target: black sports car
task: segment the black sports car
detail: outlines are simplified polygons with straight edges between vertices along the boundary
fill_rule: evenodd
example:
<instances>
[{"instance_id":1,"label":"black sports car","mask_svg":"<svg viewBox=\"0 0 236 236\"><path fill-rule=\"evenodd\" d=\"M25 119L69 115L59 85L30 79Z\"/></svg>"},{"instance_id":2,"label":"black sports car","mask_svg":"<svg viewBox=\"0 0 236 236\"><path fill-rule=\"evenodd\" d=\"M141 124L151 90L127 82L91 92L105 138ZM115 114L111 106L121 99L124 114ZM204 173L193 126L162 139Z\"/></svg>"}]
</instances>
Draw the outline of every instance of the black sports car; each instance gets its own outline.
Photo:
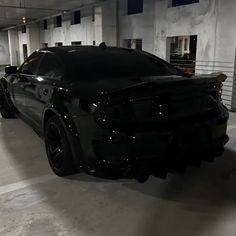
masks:
<instances>
[{"instance_id":1,"label":"black sports car","mask_svg":"<svg viewBox=\"0 0 236 236\"><path fill-rule=\"evenodd\" d=\"M20 68L10 66L5 69L6 74L1 80L0 92L1 112L3 118L22 117L41 136L45 139L48 160L53 171L60 176L66 176L82 170L104 177L115 178L135 178L140 181L144 181L151 175L165 177L169 170L182 171L188 164L199 165L202 160L211 161L217 156L221 155L228 140L227 131L228 109L222 104L221 97L222 82L227 78L224 74L189 77L166 62L155 56L148 53L130 49L111 47L102 44L98 47L82 46L70 46L49 48L36 51L26 60Z\"/></svg>"}]
</instances>

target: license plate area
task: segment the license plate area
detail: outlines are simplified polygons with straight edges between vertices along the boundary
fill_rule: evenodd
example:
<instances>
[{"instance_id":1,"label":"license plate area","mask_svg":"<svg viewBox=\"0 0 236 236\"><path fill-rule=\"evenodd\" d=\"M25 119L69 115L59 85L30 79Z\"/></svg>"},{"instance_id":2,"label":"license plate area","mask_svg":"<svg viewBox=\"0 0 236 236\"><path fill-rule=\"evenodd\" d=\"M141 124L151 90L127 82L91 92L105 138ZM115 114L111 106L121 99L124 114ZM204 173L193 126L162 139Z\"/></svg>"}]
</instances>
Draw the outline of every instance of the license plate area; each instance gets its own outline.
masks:
<instances>
[{"instance_id":1,"label":"license plate area","mask_svg":"<svg viewBox=\"0 0 236 236\"><path fill-rule=\"evenodd\" d=\"M197 148L204 147L208 145L210 141L210 131L208 127L204 126L194 126L192 127L183 127L179 129L176 135L175 140L176 140L179 147L179 148L183 149L190 150Z\"/></svg>"},{"instance_id":2,"label":"license plate area","mask_svg":"<svg viewBox=\"0 0 236 236\"><path fill-rule=\"evenodd\" d=\"M223 124L215 125L212 129L212 137L213 139L217 139L226 135L227 131L227 123L225 123Z\"/></svg>"}]
</instances>

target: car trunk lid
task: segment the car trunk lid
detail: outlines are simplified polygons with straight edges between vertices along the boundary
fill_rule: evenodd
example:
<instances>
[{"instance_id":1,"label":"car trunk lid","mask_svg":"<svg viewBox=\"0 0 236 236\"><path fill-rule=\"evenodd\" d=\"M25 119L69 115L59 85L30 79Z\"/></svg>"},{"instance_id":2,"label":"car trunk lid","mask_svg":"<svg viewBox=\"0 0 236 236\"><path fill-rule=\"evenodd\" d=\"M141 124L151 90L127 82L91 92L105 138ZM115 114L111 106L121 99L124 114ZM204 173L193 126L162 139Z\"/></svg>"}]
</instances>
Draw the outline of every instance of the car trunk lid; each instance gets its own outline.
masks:
<instances>
[{"instance_id":1,"label":"car trunk lid","mask_svg":"<svg viewBox=\"0 0 236 236\"><path fill-rule=\"evenodd\" d=\"M199 76L190 78L175 76L150 77L150 80L146 82L142 82L126 88L113 91L109 93L105 96L106 98L101 104L96 115L99 120L104 124L112 123L113 125L126 126L138 125L144 127L147 125L153 126L155 124L170 123L173 121L179 120L183 122L187 119L194 117L198 120L198 117L204 117L219 113L218 102L220 98L220 90L222 86L222 82L226 79L226 76L222 74L211 74L213 75Z\"/></svg>"}]
</instances>

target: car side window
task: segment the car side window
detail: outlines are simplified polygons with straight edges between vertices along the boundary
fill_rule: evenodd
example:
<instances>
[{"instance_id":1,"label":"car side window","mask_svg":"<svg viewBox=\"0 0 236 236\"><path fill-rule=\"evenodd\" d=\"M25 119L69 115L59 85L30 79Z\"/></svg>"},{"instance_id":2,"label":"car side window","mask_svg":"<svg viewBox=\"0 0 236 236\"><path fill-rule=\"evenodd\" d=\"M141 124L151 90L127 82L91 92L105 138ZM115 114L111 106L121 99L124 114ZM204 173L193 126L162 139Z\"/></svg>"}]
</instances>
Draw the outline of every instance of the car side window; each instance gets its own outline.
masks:
<instances>
[{"instance_id":1,"label":"car side window","mask_svg":"<svg viewBox=\"0 0 236 236\"><path fill-rule=\"evenodd\" d=\"M62 77L63 71L63 65L60 61L54 54L50 53L46 53L43 59L41 64L40 65L38 75L41 76L51 79L59 79Z\"/></svg>"},{"instance_id":2,"label":"car side window","mask_svg":"<svg viewBox=\"0 0 236 236\"><path fill-rule=\"evenodd\" d=\"M36 75L37 73L38 68L41 61L43 57L43 53L37 52L36 52L32 54L24 63L21 67L19 71L21 72L19 73L30 75Z\"/></svg>"}]
</instances>

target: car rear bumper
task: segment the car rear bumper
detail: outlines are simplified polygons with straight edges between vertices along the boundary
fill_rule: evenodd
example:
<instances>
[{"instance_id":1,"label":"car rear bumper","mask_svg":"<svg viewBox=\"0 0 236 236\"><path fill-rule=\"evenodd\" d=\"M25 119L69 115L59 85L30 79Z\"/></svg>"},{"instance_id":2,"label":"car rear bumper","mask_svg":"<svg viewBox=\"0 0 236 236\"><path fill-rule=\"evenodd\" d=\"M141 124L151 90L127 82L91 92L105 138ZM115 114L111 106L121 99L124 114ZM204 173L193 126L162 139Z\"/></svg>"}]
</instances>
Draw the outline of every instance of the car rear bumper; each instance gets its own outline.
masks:
<instances>
[{"instance_id":1,"label":"car rear bumper","mask_svg":"<svg viewBox=\"0 0 236 236\"><path fill-rule=\"evenodd\" d=\"M220 156L224 150L224 145L228 142L227 127L228 113L225 114L208 121L178 126L169 130L167 126L164 132L156 130L141 132L125 133L121 133L114 131L107 131L103 136L103 138L94 140L93 145L94 152L99 160L99 164L102 174L109 178L134 177L142 181L143 176L154 175L160 177L165 177L169 169L180 170L184 169L187 164L191 164L200 165L202 160L211 161L213 160L215 156Z\"/></svg>"}]
</instances>

